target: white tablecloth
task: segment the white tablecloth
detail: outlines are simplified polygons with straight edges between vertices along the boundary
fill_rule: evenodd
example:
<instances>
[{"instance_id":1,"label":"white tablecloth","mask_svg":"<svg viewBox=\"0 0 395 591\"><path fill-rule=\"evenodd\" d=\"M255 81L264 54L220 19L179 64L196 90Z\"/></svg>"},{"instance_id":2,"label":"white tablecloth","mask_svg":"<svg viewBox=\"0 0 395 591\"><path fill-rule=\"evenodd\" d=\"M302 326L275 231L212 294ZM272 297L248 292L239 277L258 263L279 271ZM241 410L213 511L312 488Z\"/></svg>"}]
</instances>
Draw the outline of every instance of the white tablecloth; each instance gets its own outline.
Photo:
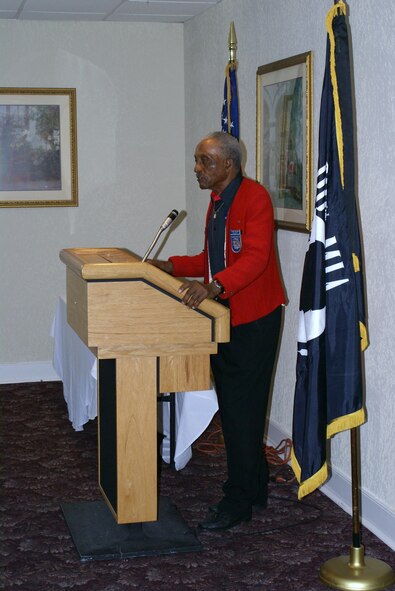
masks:
<instances>
[{"instance_id":1,"label":"white tablecloth","mask_svg":"<svg viewBox=\"0 0 395 591\"><path fill-rule=\"evenodd\" d=\"M65 400L67 404L69 417L74 429L80 431L87 422L97 416L97 360L89 349L67 323L66 301L60 297L57 302L55 314L51 330L51 335L54 340L53 357L53 365L57 374L62 381ZM177 470L183 469L192 456L191 445L207 427L218 408L216 392L212 389L207 391L179 392L176 396L176 433L175 466ZM165 462L169 462L170 455L169 422L169 404L159 404L159 427L165 436L162 445L162 456Z\"/></svg>"}]
</instances>

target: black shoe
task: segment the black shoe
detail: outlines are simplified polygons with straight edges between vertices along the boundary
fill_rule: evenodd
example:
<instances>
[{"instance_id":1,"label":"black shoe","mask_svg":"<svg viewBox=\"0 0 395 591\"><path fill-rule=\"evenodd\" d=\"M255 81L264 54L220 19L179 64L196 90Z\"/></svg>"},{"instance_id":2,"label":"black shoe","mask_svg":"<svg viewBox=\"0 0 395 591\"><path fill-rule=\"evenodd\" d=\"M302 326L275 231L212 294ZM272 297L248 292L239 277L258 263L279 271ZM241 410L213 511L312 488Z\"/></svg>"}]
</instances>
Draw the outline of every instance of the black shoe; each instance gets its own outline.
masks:
<instances>
[{"instance_id":1,"label":"black shoe","mask_svg":"<svg viewBox=\"0 0 395 591\"><path fill-rule=\"evenodd\" d=\"M223 511L216 511L218 512L209 511L207 519L203 522L199 523L199 528L207 530L224 530L229 529L243 522L248 522L251 518L251 514L249 513L242 515L233 515Z\"/></svg>"}]
</instances>

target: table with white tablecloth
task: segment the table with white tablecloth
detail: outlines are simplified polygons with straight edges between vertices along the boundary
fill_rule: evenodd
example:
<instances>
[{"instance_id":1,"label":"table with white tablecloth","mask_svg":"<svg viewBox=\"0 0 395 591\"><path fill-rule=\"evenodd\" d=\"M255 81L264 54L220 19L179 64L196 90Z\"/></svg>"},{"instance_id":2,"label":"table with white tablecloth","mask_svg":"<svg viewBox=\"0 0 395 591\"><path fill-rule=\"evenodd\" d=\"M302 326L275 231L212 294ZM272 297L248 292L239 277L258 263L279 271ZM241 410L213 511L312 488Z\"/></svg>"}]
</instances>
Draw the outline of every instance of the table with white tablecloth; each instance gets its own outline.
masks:
<instances>
[{"instance_id":1,"label":"table with white tablecloth","mask_svg":"<svg viewBox=\"0 0 395 591\"><path fill-rule=\"evenodd\" d=\"M90 350L67 323L67 310L65 301L61 296L57 302L54 320L52 324L51 333L54 342L53 353L53 365L56 372L63 383L63 391L68 410L69 418L75 430L80 431L87 422L97 417L97 359ZM215 390L211 389L206 391L182 392L176 393L176 440L174 461L177 470L183 469L192 456L191 445L203 432L209 424L218 407ZM163 433L164 437L162 444L162 458L168 463L170 459L170 417L169 404L161 404L162 411L159 415L158 426Z\"/></svg>"}]
</instances>

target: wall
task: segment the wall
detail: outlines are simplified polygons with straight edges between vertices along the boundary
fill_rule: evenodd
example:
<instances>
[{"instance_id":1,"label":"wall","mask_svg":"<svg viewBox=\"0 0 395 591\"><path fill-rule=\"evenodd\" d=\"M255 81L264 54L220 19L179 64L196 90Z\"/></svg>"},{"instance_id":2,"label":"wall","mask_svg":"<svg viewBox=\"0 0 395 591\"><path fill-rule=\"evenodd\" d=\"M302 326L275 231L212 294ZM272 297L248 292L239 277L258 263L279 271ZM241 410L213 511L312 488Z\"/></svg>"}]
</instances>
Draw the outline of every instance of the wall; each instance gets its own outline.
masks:
<instances>
[{"instance_id":1,"label":"wall","mask_svg":"<svg viewBox=\"0 0 395 591\"><path fill-rule=\"evenodd\" d=\"M394 269L391 236L395 221L394 209L390 205L394 182L394 59L394 13L392 3L381 0L372 4L369 0L350 0L348 4L353 48L357 122L359 196L365 252L370 346L365 354L366 392L369 421L361 430L362 485L364 522L395 548L395 439L392 435L395 419L393 366L395 362L393 343L395 325L391 287L394 281ZM310 50L314 52L314 167L317 161L316 148L320 99L324 68L326 40L325 15L334 2L318 2L314 0L247 0L223 0L219 5L185 24L186 160L186 174L188 221L188 247L191 254L201 250L203 221L207 203L207 194L200 192L193 174L193 155L196 142L206 133L219 128L225 66L228 59L228 35L230 22L234 20L238 46L238 82L241 116L241 139L247 150L246 174L255 178L255 154L256 120L255 91L256 71L258 66ZM302 270L307 243L307 235L281 230L276 235L283 277L289 300L287 308L271 409L271 432L281 436L291 436L293 399L295 376L298 305ZM335 437L331 446L333 477L324 490L341 505L350 511L350 449L348 432Z\"/></svg>"},{"instance_id":2,"label":"wall","mask_svg":"<svg viewBox=\"0 0 395 591\"><path fill-rule=\"evenodd\" d=\"M38 379L42 379L43 363L50 367L52 341L49 334L57 296L65 292L65 268L57 255L62 248L88 246L121 246L143 255L162 221L172 208L185 209L184 130L183 26L179 24L170 24L2 21L0 25L0 78L2 87L75 87L77 91L77 129L79 176L79 207L0 209L1 295L0 381L27 381L37 372ZM186 223L169 236L164 252L186 248ZM164 46L166 62L162 59Z\"/></svg>"},{"instance_id":3,"label":"wall","mask_svg":"<svg viewBox=\"0 0 395 591\"><path fill-rule=\"evenodd\" d=\"M255 74L258 66L312 49L314 53L314 147L317 143L318 114L325 55L325 13L333 3L313 0L226 0L182 26L154 24L1 22L0 86L77 87L80 207L74 208L0 209L1 284L0 295L0 381L43 378L43 362L49 367L53 348L49 333L57 296L64 292L64 268L57 257L60 249L73 246L125 246L142 255L161 221L172 207L185 208L185 187L188 218L168 239L162 255L185 251L187 226L189 253L202 249L202 228L208 195L198 189L193 173L193 155L195 144L204 134L220 126L224 71L228 58L227 41L230 21L234 20L238 39L239 81L242 138L247 151L246 173L255 176ZM392 344L395 331L391 292L394 274L391 238L395 215L390 203L394 181L393 163L394 157L394 13L390 1L349 0L354 59L359 165L359 197L365 250L370 346L365 354L368 422L361 430L363 522L395 548L395 439L392 434L395 417L393 368L395 361ZM272 403L270 430L275 442L291 433L299 290L308 236L288 231L278 231L277 241L283 276L289 298ZM324 490L349 511L349 434L342 434L332 441L333 477Z\"/></svg>"}]
</instances>

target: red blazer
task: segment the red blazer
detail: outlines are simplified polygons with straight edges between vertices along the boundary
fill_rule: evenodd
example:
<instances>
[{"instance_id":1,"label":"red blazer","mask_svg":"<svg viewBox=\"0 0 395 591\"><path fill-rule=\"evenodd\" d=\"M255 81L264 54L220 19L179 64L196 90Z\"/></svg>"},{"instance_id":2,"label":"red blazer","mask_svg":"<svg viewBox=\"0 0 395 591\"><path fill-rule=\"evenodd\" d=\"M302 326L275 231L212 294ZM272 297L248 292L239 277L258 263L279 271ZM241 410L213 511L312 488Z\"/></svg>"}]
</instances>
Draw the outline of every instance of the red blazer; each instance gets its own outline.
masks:
<instances>
[{"instance_id":1,"label":"red blazer","mask_svg":"<svg viewBox=\"0 0 395 591\"><path fill-rule=\"evenodd\" d=\"M268 314L280 305L285 303L285 295L279 274L274 244L274 226L272 202L268 193L263 186L252 180L243 178L227 216L226 225L226 268L214 276L224 286L225 291L219 298L229 299L232 326L250 322ZM211 201L207 212L204 249L200 254L193 256L174 256L169 259L173 264L173 275L177 277L203 277L206 284L210 281L209 275L207 229L212 206Z\"/></svg>"}]
</instances>

